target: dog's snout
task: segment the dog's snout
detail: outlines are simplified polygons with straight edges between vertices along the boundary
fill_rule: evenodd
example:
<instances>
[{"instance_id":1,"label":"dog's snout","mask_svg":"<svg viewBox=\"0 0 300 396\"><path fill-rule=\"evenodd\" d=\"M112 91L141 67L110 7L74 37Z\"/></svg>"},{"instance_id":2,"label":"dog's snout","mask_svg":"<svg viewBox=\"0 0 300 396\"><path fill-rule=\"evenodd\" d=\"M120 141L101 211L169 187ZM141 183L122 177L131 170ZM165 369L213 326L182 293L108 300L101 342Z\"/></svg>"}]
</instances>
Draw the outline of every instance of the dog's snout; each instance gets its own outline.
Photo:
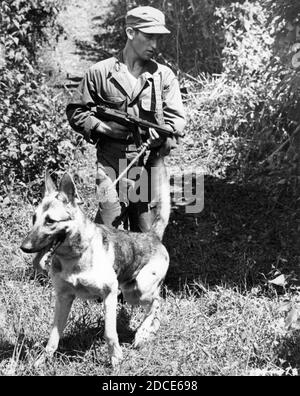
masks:
<instances>
[{"instance_id":1,"label":"dog's snout","mask_svg":"<svg viewBox=\"0 0 300 396\"><path fill-rule=\"evenodd\" d=\"M23 252L28 253L33 253L33 247L31 242L27 240L24 240L21 246L20 247Z\"/></svg>"},{"instance_id":2,"label":"dog's snout","mask_svg":"<svg viewBox=\"0 0 300 396\"><path fill-rule=\"evenodd\" d=\"M31 249L30 249L25 246L21 245L21 250L26 253L31 253Z\"/></svg>"}]
</instances>

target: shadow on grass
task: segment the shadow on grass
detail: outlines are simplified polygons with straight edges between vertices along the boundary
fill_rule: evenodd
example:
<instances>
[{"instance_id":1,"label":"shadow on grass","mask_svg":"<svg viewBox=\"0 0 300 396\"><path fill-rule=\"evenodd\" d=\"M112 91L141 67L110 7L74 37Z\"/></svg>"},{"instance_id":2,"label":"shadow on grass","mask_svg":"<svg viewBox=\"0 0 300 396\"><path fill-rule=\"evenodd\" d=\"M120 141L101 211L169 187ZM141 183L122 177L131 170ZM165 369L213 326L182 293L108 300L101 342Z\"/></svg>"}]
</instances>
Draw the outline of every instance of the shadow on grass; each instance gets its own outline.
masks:
<instances>
[{"instance_id":1,"label":"shadow on grass","mask_svg":"<svg viewBox=\"0 0 300 396\"><path fill-rule=\"evenodd\" d=\"M275 269L287 274L293 273L297 275L300 251L298 241L297 218L297 202L292 200L289 189L283 185L272 193L264 185L250 184L239 185L211 177L205 177L204 188L204 208L202 212L194 215L186 214L184 207L174 211L171 216L169 224L164 237L164 242L170 254L170 265L166 280L167 286L174 290L181 289L183 284L192 284L199 279L203 282L213 286L219 284L237 285L248 288L259 283Z\"/></svg>"},{"instance_id":2,"label":"shadow on grass","mask_svg":"<svg viewBox=\"0 0 300 396\"><path fill-rule=\"evenodd\" d=\"M13 356L15 347L12 343L5 339L5 337L1 337L0 342L0 362L9 359Z\"/></svg>"},{"instance_id":3,"label":"shadow on grass","mask_svg":"<svg viewBox=\"0 0 300 396\"><path fill-rule=\"evenodd\" d=\"M282 341L278 351L278 358L280 359L281 363L281 364L286 371L287 375L292 374L293 373L289 373L288 369L291 367L298 370L299 373L300 369L300 332L298 331L299 332L295 333L293 337L289 337L285 339Z\"/></svg>"},{"instance_id":4,"label":"shadow on grass","mask_svg":"<svg viewBox=\"0 0 300 396\"><path fill-rule=\"evenodd\" d=\"M104 318L99 318L99 320L96 327L91 327L84 323L77 324L73 332L69 335L64 336L61 341L59 348L59 352L63 352L70 360L78 358L78 355L83 354L92 348L96 343L101 342L105 343L104 332ZM125 343L132 343L135 332L129 327L130 317L126 309L122 306L117 319L117 332L119 337L119 341L121 345Z\"/></svg>"},{"instance_id":5,"label":"shadow on grass","mask_svg":"<svg viewBox=\"0 0 300 396\"><path fill-rule=\"evenodd\" d=\"M98 343L106 343L104 336L104 319L100 317L96 326L93 327L84 322L75 323L74 329L68 334L61 339L57 352L65 355L69 361L76 361ZM20 333L16 344L11 343L6 339L5 335L1 335L0 340L0 362L14 358L18 361L26 362L28 358L28 351L34 351L34 354L38 354L42 352L47 343L47 340L41 340L43 346L40 345L38 349L36 347L36 342L30 339L23 334ZM126 309L122 306L119 312L117 320L117 329L120 345L125 344L132 343L134 338L135 332L129 327L130 317Z\"/></svg>"},{"instance_id":6,"label":"shadow on grass","mask_svg":"<svg viewBox=\"0 0 300 396\"><path fill-rule=\"evenodd\" d=\"M30 339L22 332L20 332L15 343L10 342L5 336L2 336L0 340L0 363L3 361L13 359L17 362L20 361L26 361L28 357L28 351L34 349L35 340Z\"/></svg>"}]
</instances>

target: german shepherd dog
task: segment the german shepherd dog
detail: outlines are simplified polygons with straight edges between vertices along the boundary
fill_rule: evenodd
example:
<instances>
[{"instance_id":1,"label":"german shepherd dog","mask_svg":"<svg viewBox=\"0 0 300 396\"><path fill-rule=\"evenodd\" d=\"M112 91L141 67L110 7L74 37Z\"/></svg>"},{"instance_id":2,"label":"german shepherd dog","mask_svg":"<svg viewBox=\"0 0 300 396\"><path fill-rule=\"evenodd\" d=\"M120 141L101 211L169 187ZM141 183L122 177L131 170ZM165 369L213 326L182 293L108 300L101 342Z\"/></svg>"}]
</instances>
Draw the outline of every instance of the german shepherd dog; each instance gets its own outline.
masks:
<instances>
[{"instance_id":1,"label":"german shepherd dog","mask_svg":"<svg viewBox=\"0 0 300 396\"><path fill-rule=\"evenodd\" d=\"M122 351L119 344L116 326L116 318L117 298L120 288L125 300L132 305L142 305L146 307L146 314L135 335L134 346L138 347L155 334L160 325L160 288L167 272L169 264L169 255L161 240L170 215L168 188L164 182L164 205L159 206L164 209L158 210L156 218L150 231L145 233L134 233L96 224L89 220L79 207L76 197L76 188L71 176L67 173L63 176L57 189L50 175L46 173L44 198L37 208L33 217L33 227L21 245L21 249L27 253L41 253L53 251L50 272L56 293L56 299L54 321L46 348L42 355L42 362L47 356L51 358L58 347L74 298L79 297L85 299L102 299L104 303L105 317L105 330L104 335L107 342L112 365L116 366L122 358Z\"/></svg>"}]
</instances>

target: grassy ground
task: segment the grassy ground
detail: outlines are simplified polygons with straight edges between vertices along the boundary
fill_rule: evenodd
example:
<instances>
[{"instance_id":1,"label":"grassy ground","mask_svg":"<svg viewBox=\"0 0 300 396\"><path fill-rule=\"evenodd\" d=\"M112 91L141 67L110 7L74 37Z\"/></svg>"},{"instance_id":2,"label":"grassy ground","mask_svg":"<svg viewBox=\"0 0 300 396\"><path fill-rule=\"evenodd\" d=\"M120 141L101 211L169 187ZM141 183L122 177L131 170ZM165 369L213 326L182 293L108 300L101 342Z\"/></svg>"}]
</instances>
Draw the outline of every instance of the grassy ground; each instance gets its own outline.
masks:
<instances>
[{"instance_id":1,"label":"grassy ground","mask_svg":"<svg viewBox=\"0 0 300 396\"><path fill-rule=\"evenodd\" d=\"M106 345L103 336L103 309L101 303L75 301L61 344L54 360L36 369L34 364L46 343L53 316L54 302L53 288L49 279L40 280L36 278L31 265L31 257L21 252L19 247L30 226L33 207L18 197L0 203L0 374L5 375L147 375L207 375L297 375L300 368L299 332L286 330L283 302L287 300L296 304L298 293L299 248L297 223L298 201L291 198L288 185L280 184L271 191L266 177L249 179L247 183L222 177L216 164L224 165L223 159L217 160L219 152L207 150L207 136L202 135L196 146L188 133L182 145L168 161L172 173L196 170L205 172L204 187L204 210L196 214L186 214L184 208L174 207L164 240L170 254L171 262L164 289L162 307L163 315L162 325L156 338L142 349L135 350L131 347L134 331L142 317L143 311L139 308L132 309L125 304L118 307L118 331L125 358L117 372L110 367ZM66 40L60 41L57 51L57 59L64 75L71 71L79 75L92 60L93 32L88 31L92 23L86 25L86 19L95 24L103 13L103 4L94 0L88 8L84 1L76 0L61 16L66 29ZM93 159L96 155L91 147L75 170L80 173L79 192L85 203L83 209L92 219L95 212ZM284 276L284 282L269 283L280 275ZM296 310L292 319L297 322Z\"/></svg>"},{"instance_id":2,"label":"grassy ground","mask_svg":"<svg viewBox=\"0 0 300 396\"><path fill-rule=\"evenodd\" d=\"M72 309L70 318L63 338L54 360L36 369L34 364L46 343L53 316L54 304L53 289L49 278L42 282L35 277L31 264L31 256L21 253L19 246L30 226L33 207L28 204L13 201L7 206L2 205L0 228L1 280L0 302L1 306L0 353L0 374L5 375L142 375L146 376L201 375L298 375L300 354L297 332L286 332L284 324L285 313L281 308L283 300L296 300L295 289L285 288L268 283L266 278L275 278L275 273L268 274L265 270L270 266L270 261L254 265L261 254L258 247L260 234L255 235L250 226L242 233L245 228L241 225L246 218L251 222L251 217L244 206L239 208L240 219L217 210L221 202L214 202L221 191L208 195L204 211L196 216L187 216L179 211L173 213L165 238L165 243L170 253L171 263L164 289L162 306L163 318L160 331L152 342L137 351L131 347L135 329L142 318L143 312L141 308L132 309L126 304L118 304L118 331L125 358L118 371L110 368L107 350L103 335L103 309L101 303L76 301ZM84 210L91 218L95 210L95 203L91 178L93 171L88 171L83 162L81 171L85 169L86 177L79 185L79 193L85 200ZM264 247L269 261L277 248ZM237 195L232 197L233 208L238 204ZM248 240L251 231L253 240ZM230 225L228 231L224 224ZM211 193L211 184L207 188Z\"/></svg>"}]
</instances>

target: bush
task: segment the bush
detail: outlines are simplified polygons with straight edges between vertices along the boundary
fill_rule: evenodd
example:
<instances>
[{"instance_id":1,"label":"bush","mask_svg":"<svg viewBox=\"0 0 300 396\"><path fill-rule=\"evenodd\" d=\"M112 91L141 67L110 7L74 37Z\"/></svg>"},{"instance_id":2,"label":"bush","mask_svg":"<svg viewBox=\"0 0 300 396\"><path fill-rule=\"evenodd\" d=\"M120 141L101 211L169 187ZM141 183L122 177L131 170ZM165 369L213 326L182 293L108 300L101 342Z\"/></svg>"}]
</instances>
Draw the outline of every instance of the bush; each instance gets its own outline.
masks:
<instances>
[{"instance_id":1,"label":"bush","mask_svg":"<svg viewBox=\"0 0 300 396\"><path fill-rule=\"evenodd\" d=\"M239 165L235 168L244 171L244 176L248 177L250 173L260 172L264 169L263 165L267 165L267 170L273 172L281 170L278 174L278 178L283 182L285 176L292 176L297 168L290 161L286 161L286 150L277 150L282 144L285 149L284 142L288 140L300 119L299 114L299 73L291 68L291 59L284 62L284 56L291 50L289 45L278 55L278 42L282 36L282 26L286 27L288 23L287 16L291 17L292 13L271 4L257 1L251 2L247 1L243 3L233 3L216 9L215 14L217 20L218 30L224 35L224 47L222 53L222 61L223 69L219 80L211 86L211 94L207 95L207 87L198 93L198 97L206 98L197 102L199 111L195 128L202 123L198 120L205 119L205 125L212 125L211 136L221 135L225 132L231 137L226 144L227 150L214 146L215 151L237 153L231 158L232 162ZM211 109L212 121L207 121L207 109ZM293 23L299 19L295 7ZM227 153L221 160L225 167L227 160ZM233 141L237 142L237 137L239 143L235 149L232 146Z\"/></svg>"},{"instance_id":2,"label":"bush","mask_svg":"<svg viewBox=\"0 0 300 396\"><path fill-rule=\"evenodd\" d=\"M45 168L59 171L67 167L73 155L76 143L75 138L68 127L64 113L65 104L63 99L54 90L47 87L44 76L36 67L36 54L39 47L49 36L53 36L56 30L55 20L59 8L62 4L62 0L26 1L15 0L10 2L2 1L0 6L1 24L1 58L0 65L1 69L0 112L0 153L1 157L0 178L0 193L5 195L14 187L34 187L40 184Z\"/></svg>"},{"instance_id":3,"label":"bush","mask_svg":"<svg viewBox=\"0 0 300 396\"><path fill-rule=\"evenodd\" d=\"M300 68L299 64L300 42L300 33L299 29L300 13L300 5L298 1L294 0L278 0L274 1L266 0L265 5L270 16L269 20L273 27L274 42L272 67L278 77L278 83L274 92L274 96L281 110L286 116L288 121L296 123L296 126L300 121L300 103L299 99L300 83Z\"/></svg>"},{"instance_id":4,"label":"bush","mask_svg":"<svg viewBox=\"0 0 300 396\"><path fill-rule=\"evenodd\" d=\"M272 94L278 83L278 78L273 74L274 70L269 67L272 56L272 48L274 40L271 36L267 16L261 3L257 1L252 3L246 2L242 4L236 3L217 9L215 14L218 18L218 25L225 35L224 48L222 52L223 68L222 76L226 85L234 87L240 98L235 104L235 117L230 124L232 132L252 141L253 149L258 148L257 153L261 154L259 147L255 147L256 142L259 146L265 139L264 134L270 135L270 128L273 132L276 109ZM282 134L277 138L282 139Z\"/></svg>"},{"instance_id":5,"label":"bush","mask_svg":"<svg viewBox=\"0 0 300 396\"><path fill-rule=\"evenodd\" d=\"M36 61L37 49L44 43L55 38L60 31L59 27L56 23L56 18L59 10L63 4L63 0L41 0L43 1L31 0L26 1L18 0L2 1L0 5L0 22L1 43L5 49L7 67L10 68L18 66L24 69L28 62Z\"/></svg>"},{"instance_id":6,"label":"bush","mask_svg":"<svg viewBox=\"0 0 300 396\"><path fill-rule=\"evenodd\" d=\"M226 177L229 167L241 165L249 149L249 138L248 122L246 116L248 110L249 100L254 94L247 88L241 89L240 85L235 82L228 83L225 75L218 77L198 77L198 82L189 94L186 103L186 112L188 116L187 138L182 141L188 153L193 146L192 157L188 160L193 162L198 156L198 162L206 174L211 174L217 177Z\"/></svg>"},{"instance_id":7,"label":"bush","mask_svg":"<svg viewBox=\"0 0 300 396\"><path fill-rule=\"evenodd\" d=\"M76 143L65 118L65 103L60 97L54 96L54 92L44 84L39 88L35 87L41 83L38 78L26 83L22 74L14 76L11 72L7 72L5 78L6 86L12 88L1 92L0 99L5 106L1 110L0 128L2 132L0 139L0 149L2 164L0 171L0 190L7 193L11 187L37 187L40 183L46 168L58 171L65 169L72 158Z\"/></svg>"},{"instance_id":8,"label":"bush","mask_svg":"<svg viewBox=\"0 0 300 396\"><path fill-rule=\"evenodd\" d=\"M267 28L267 19L259 2L246 2L242 4L237 2L216 8L214 14L216 25L215 29L224 37L222 55L220 59L222 63L222 72L213 76L203 73L194 78L185 74L182 83L190 89L187 98L187 112L189 120L187 131L194 145L202 149L197 153L206 172L221 177L228 176L228 170L237 172L239 176L245 170L246 162L263 154L260 150L260 142L263 138L260 132L265 128L273 127L272 115L274 111L271 94L271 90L276 86L276 82L269 72L267 67L271 58L271 50L273 41Z\"/></svg>"}]
</instances>

